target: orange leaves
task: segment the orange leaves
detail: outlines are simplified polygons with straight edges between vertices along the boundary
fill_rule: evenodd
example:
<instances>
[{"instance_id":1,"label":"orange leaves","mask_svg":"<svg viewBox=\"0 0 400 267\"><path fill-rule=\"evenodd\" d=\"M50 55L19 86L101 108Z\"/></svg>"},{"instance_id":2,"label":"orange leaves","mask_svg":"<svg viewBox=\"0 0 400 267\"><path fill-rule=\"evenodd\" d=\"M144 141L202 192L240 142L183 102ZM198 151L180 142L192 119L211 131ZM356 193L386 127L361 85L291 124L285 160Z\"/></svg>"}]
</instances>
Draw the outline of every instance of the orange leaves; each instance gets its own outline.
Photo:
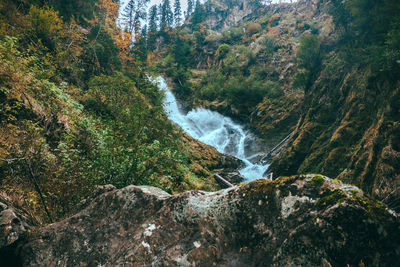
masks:
<instances>
[{"instance_id":1,"label":"orange leaves","mask_svg":"<svg viewBox=\"0 0 400 267\"><path fill-rule=\"evenodd\" d=\"M53 9L49 7L45 7L41 8L35 6L31 6L27 17L31 27L38 38L52 38L52 36L60 34L63 27L63 22L59 16L58 17L58 12Z\"/></svg>"},{"instance_id":2,"label":"orange leaves","mask_svg":"<svg viewBox=\"0 0 400 267\"><path fill-rule=\"evenodd\" d=\"M115 23L118 17L119 3L112 0L100 0L98 6L100 9L104 11L104 17L106 25L111 27L115 26Z\"/></svg>"},{"instance_id":3,"label":"orange leaves","mask_svg":"<svg viewBox=\"0 0 400 267\"><path fill-rule=\"evenodd\" d=\"M132 56L129 54L131 54L131 50L130 46L132 45L132 34L129 32L123 30L117 29L111 33L116 46L118 47L120 51L119 55L122 62L125 64L129 62L133 62L134 60Z\"/></svg>"},{"instance_id":4,"label":"orange leaves","mask_svg":"<svg viewBox=\"0 0 400 267\"><path fill-rule=\"evenodd\" d=\"M118 19L119 3L112 0L100 0L98 6L104 13L104 17L106 29L114 41L115 45L119 48L120 51L119 56L121 61L124 65L134 62L132 55L131 57L132 33L128 32L118 28L116 25L116 20Z\"/></svg>"}]
</instances>

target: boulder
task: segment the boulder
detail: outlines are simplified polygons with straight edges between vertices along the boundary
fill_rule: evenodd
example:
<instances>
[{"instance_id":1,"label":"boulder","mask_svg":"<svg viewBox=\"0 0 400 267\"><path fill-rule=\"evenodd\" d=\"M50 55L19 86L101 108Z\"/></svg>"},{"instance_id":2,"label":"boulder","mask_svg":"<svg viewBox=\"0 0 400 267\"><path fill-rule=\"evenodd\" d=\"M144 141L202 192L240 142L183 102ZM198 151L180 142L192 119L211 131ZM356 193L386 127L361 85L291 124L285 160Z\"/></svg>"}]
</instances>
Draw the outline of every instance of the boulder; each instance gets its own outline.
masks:
<instances>
[{"instance_id":1,"label":"boulder","mask_svg":"<svg viewBox=\"0 0 400 267\"><path fill-rule=\"evenodd\" d=\"M26 215L21 211L15 208L4 198L0 197L0 260L1 266L5 266L3 264L13 263L17 260L14 251L14 249L18 241L26 236L26 233L31 229L33 225Z\"/></svg>"},{"instance_id":2,"label":"boulder","mask_svg":"<svg viewBox=\"0 0 400 267\"><path fill-rule=\"evenodd\" d=\"M396 266L400 257L400 217L381 203L367 197L356 187L342 185L339 181L333 180L320 175L306 175L282 178L272 181L262 179L240 186L236 186L216 192L189 191L175 196L156 188L145 186L131 186L121 189L107 188L85 203L76 214L62 221L46 226L32 235L19 251L20 258L24 266L347 266Z\"/></svg>"}]
</instances>

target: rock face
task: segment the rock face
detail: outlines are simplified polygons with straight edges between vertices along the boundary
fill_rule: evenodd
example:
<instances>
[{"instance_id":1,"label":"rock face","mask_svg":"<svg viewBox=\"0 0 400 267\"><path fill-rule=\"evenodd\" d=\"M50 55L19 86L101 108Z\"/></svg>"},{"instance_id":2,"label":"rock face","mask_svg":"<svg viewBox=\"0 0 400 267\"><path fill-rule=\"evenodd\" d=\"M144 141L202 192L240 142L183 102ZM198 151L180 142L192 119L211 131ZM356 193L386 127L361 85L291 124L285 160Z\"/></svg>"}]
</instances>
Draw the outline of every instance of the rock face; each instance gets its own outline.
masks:
<instances>
[{"instance_id":1,"label":"rock face","mask_svg":"<svg viewBox=\"0 0 400 267\"><path fill-rule=\"evenodd\" d=\"M211 0L206 4L206 8L209 12L207 17L205 19L205 23L210 29L217 30L222 30L230 27L235 26L245 18L245 17L250 15L257 11L260 7L257 3L257 1L241 0L229 0L217 1Z\"/></svg>"},{"instance_id":2,"label":"rock face","mask_svg":"<svg viewBox=\"0 0 400 267\"><path fill-rule=\"evenodd\" d=\"M37 231L20 250L20 256L24 266L339 266L364 264L368 266L395 266L400 256L400 230L399 217L383 205L364 196L357 188L343 185L320 175L286 177L275 181L260 180L241 186L210 193L192 191L172 196L158 188L143 186L130 186L119 190L109 187L99 192L81 206L81 210L71 217Z\"/></svg>"},{"instance_id":3,"label":"rock face","mask_svg":"<svg viewBox=\"0 0 400 267\"><path fill-rule=\"evenodd\" d=\"M32 228L32 224L27 217L20 211L11 206L6 199L0 197L0 261L1 265L8 261L15 262L14 245L16 242L18 240L26 234L26 232Z\"/></svg>"}]
</instances>

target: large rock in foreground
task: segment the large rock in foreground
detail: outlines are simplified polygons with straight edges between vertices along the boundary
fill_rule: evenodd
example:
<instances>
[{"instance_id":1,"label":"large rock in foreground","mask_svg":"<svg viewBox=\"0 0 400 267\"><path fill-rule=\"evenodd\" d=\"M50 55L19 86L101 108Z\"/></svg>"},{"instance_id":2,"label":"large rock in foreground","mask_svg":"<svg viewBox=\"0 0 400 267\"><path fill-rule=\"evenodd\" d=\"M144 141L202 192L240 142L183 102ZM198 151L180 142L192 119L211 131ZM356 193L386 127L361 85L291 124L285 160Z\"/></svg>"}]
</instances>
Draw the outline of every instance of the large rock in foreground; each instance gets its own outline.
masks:
<instances>
[{"instance_id":1,"label":"large rock in foreground","mask_svg":"<svg viewBox=\"0 0 400 267\"><path fill-rule=\"evenodd\" d=\"M235 187L212 193L194 191L172 196L157 188L130 186L119 190L109 187L83 203L78 213L60 222L48 226L33 234L20 251L21 261L28 266L272 266L355 266L396 266L400 257L400 230L399 217L378 202L365 198L357 188L343 185L320 175L309 175L285 178L274 181L260 180L239 187Z\"/></svg>"},{"instance_id":2,"label":"large rock in foreground","mask_svg":"<svg viewBox=\"0 0 400 267\"><path fill-rule=\"evenodd\" d=\"M18 240L20 240L26 236L26 234L33 226L32 222L29 220L27 215L13 207L6 199L0 197L0 266L4 266L4 264L14 263L18 261L15 254L15 247Z\"/></svg>"}]
</instances>

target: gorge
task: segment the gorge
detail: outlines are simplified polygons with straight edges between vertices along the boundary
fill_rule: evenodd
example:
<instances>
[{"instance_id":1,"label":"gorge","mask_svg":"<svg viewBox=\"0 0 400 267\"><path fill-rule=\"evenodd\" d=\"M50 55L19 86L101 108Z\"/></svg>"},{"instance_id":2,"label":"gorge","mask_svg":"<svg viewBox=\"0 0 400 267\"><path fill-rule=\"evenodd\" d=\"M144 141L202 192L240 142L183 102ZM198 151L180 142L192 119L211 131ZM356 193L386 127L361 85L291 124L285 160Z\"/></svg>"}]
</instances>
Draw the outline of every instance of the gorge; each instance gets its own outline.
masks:
<instances>
[{"instance_id":1,"label":"gorge","mask_svg":"<svg viewBox=\"0 0 400 267\"><path fill-rule=\"evenodd\" d=\"M165 92L164 107L169 119L175 123L191 136L208 145L215 147L219 152L231 155L243 161L245 165L239 172L248 182L257 179L262 178L267 176L266 172L268 168L269 164L260 162L264 151L262 147L257 146L255 136L248 131L242 126L234 122L229 118L222 115L214 111L198 108L185 113L182 109L180 104L170 90L164 78L158 77L155 81L157 82L160 89Z\"/></svg>"},{"instance_id":2,"label":"gorge","mask_svg":"<svg viewBox=\"0 0 400 267\"><path fill-rule=\"evenodd\" d=\"M178 0L157 0L152 1L128 0L122 9L122 0L0 0L0 266L317 266L332 267L397 266L400 252L400 2L396 0L302 0L296 1L222 0L192 1Z\"/></svg>"}]
</instances>

